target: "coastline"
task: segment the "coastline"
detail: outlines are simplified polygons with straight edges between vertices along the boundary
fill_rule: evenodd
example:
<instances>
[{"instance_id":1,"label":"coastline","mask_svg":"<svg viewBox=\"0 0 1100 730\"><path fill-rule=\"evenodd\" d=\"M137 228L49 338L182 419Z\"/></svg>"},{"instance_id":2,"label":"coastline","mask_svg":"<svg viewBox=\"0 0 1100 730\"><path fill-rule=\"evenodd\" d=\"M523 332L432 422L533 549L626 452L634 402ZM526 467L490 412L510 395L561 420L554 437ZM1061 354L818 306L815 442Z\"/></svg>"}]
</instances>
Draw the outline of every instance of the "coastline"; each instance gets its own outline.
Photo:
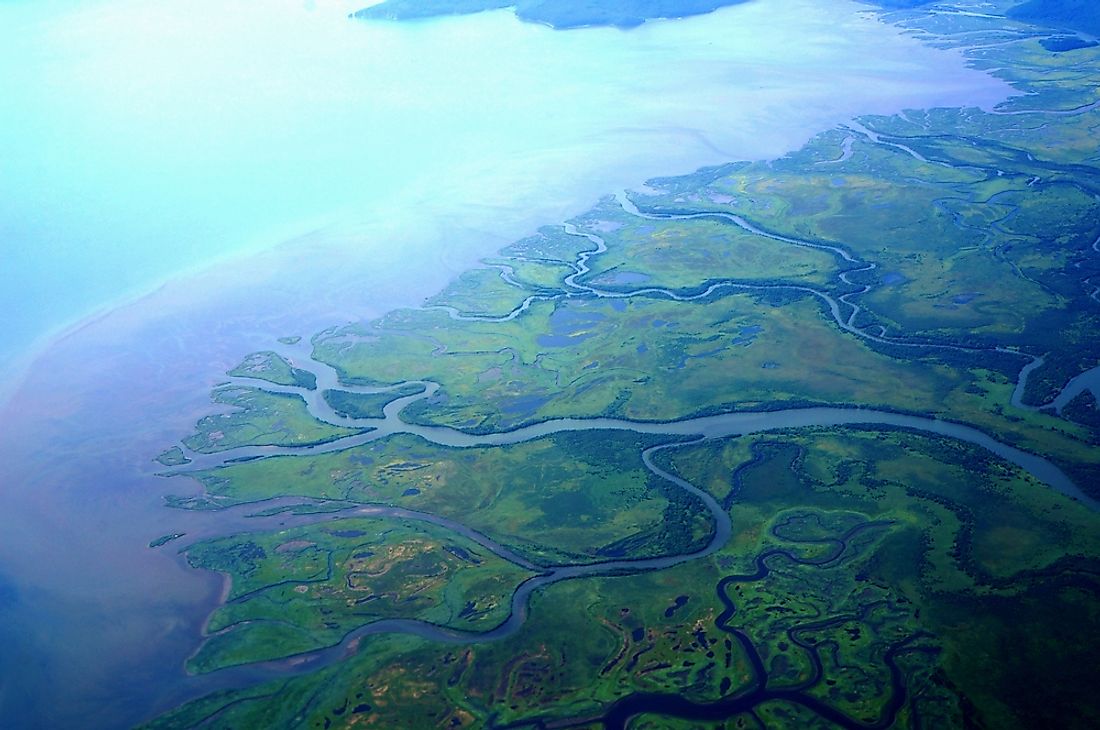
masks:
<instances>
[{"instance_id":1,"label":"coastline","mask_svg":"<svg viewBox=\"0 0 1100 730\"><path fill-rule=\"evenodd\" d=\"M911 106L923 106L934 100L947 103L962 97L963 89L948 89L935 93L918 85L904 94L892 93L881 100L857 99L788 123L790 129L782 132L762 127L754 148L741 140L739 135L752 136L764 120L754 112L743 120L736 113L713 129L693 117L699 114L703 120L713 117L716 103L727 109L753 101L735 90L728 96L698 100L699 91L672 97L669 104L699 104L699 109L689 106L676 119L666 119L647 110L628 109L628 116L613 121L627 126L607 126L612 120L597 119L593 124L579 127L576 136L553 136L545 149L536 148L529 159L509 160L504 180L489 179L485 200L480 203L490 215L507 206L513 189L526 198L520 203L529 204L535 193L524 189L534 184L530 178L521 176L528 168L548 196L563 202L573 189L546 187L546 181L568 175L599 178L582 194L583 201L570 197L569 212L579 213L598 196L624 185L637 186L650 176L684 173L732 159L764 159L799 146L814 133L856 115L866 113L885 113ZM194 263L144 281L107 300L93 304L42 331L32 342L6 347L0 354L6 364L0 367L0 410L5 409L44 353L120 309L132 306L176 283L250 257L258 261L263 254L315 232L326 230L335 223L328 213L316 211L311 224L308 210L303 222L280 225L281 230L254 229L251 242L239 240L227 233L221 242L234 249L226 254L206 255ZM747 3L719 9L709 15L652 24L627 33L608 28L596 28L573 34L532 27L509 11L485 14L479 22L495 32L508 28L524 39L538 40L540 33L553 36L550 44L563 44L583 54L598 41L622 45L608 58L619 66L612 76L630 71L641 78L659 71L640 67L633 71L635 47L667 36L683 46L692 47L705 37L704 26L714 24L719 28L734 27L731 18L745 17L750 24L758 22L763 11ZM917 55L907 72L920 80L934 74L935 64L944 64L947 57L954 56L967 71L956 70L961 80L979 73L988 78L974 87L980 101L988 101L993 90L1008 91L993 76L974 67L957 49L937 49L938 59ZM440 199L454 199L464 188L452 189L449 179L486 171L463 159L461 166L445 166L435 171L446 181L442 190L435 189L438 180L417 180L413 198L422 203L431 202L433 192ZM712 57L703 51L693 52L688 60L691 64L705 63L704 70L714 63L745 64L749 69L759 62L758 54L738 52ZM589 170L575 152L568 152L561 162L542 159L549 153L561 157L561 147L568 144L583 146L604 162L604 167ZM421 41L448 40L447 25L457 25L451 21L429 24L416 30ZM869 31L866 23L853 21L852 31L872 42L872 48L889 47L894 41ZM346 36L372 37L340 13L339 41L349 43ZM340 198L332 200L340 213L363 210L361 200ZM804 5L796 1L779 4L770 11L784 15L798 12ZM761 106L799 101L784 94L774 98L766 94L758 101ZM643 164L638 153L625 152L620 148L646 146L652 164ZM717 80L703 76L695 83L703 93ZM865 72L861 64L852 67L849 59L840 73ZM678 158L658 151L674 145L682 151ZM818 32L821 19L809 20L807 26L811 35ZM502 241L511 240L516 230L503 231ZM102 235L101 230L81 231L82 235ZM819 105L819 100L811 98L803 106ZM745 154L748 146L758 150L758 154ZM169 237L164 245L174 245L180 242ZM375 3L362 2L357 7L363 9ZM538 228L536 219L532 217L530 229ZM637 89L641 93L649 91L648 84ZM185 210L189 202L182 199L180 204ZM33 138L27 141L33 150L35 143ZM168 149L167 159L172 161L172 150ZM874 24L889 24L878 18ZM347 47L354 52L358 47L353 44ZM317 221L323 219L325 224L318 228ZM343 225L347 221L337 220L335 225ZM49 296L47 289L37 296ZM738 134L728 131L739 126ZM116 193L125 195L125 186ZM368 205L379 198L368 198ZM217 228L210 228L217 239ZM658 91L663 80L654 85ZM440 210L441 215L454 211ZM838 9L847 4L838 2Z\"/></svg>"},{"instance_id":2,"label":"coastline","mask_svg":"<svg viewBox=\"0 0 1100 730\"><path fill-rule=\"evenodd\" d=\"M48 329L24 346L14 348L9 352L0 352L0 414L4 413L23 386L39 360L54 348L104 322L114 315L160 296L171 296L176 288L194 284L201 287L204 280L224 275L226 269L258 261L267 256L279 257L281 250L288 249L301 242L323 234L335 224L320 227L313 221L273 235L259 235L231 250L157 277L146 284L137 286Z\"/></svg>"}]
</instances>

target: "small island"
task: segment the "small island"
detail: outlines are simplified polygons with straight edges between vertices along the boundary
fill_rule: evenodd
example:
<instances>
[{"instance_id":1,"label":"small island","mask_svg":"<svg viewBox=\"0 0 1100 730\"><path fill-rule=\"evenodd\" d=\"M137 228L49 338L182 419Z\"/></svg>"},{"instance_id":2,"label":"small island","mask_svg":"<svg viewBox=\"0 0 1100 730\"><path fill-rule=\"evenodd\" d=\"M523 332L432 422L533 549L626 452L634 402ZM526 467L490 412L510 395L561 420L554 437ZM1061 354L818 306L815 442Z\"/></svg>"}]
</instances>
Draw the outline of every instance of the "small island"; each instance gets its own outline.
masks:
<instances>
[{"instance_id":1,"label":"small island","mask_svg":"<svg viewBox=\"0 0 1100 730\"><path fill-rule=\"evenodd\" d=\"M174 533L170 533L157 538L149 542L149 547L153 549L161 547L184 536L187 533L181 532Z\"/></svg>"}]
</instances>

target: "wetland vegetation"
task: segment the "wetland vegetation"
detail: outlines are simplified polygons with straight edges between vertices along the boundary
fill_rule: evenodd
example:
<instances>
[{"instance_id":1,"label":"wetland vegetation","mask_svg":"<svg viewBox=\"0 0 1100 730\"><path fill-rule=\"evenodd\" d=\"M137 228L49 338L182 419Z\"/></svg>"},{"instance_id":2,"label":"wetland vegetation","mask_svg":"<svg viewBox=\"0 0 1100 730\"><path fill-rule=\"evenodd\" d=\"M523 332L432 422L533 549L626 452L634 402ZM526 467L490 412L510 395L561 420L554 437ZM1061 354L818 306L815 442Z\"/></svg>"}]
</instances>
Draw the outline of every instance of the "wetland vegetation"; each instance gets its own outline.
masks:
<instances>
[{"instance_id":1,"label":"wetland vegetation","mask_svg":"<svg viewBox=\"0 0 1100 730\"><path fill-rule=\"evenodd\" d=\"M610 196L582 216L511 244L419 307L318 333L308 363L274 349L248 356L213 397L234 411L211 415L160 459L169 473L192 478L200 492L171 498L174 507L197 510L256 509L255 528L183 546L191 566L225 573L228 589L187 669L220 687L151 721L149 727L409 727L577 728L798 727L1096 727L1100 720L1093 668L1100 657L1100 517L1088 497L1100 497L1097 394L1086 388L1061 409L1051 406L1070 380L1100 365L1100 160L1097 156L1100 50L1087 46L1053 53L1044 42L1063 32L997 17L906 12L896 16L937 44L965 49L972 63L1007 77L1024 94L994 110L936 109L862 119L829 131L779 161L732 164L650 182L647 194ZM990 450L944 434L880 425L809 425L741 433L679 432L674 425L703 415L754 412L762 417L813 406L872 409L957 422L1058 465L1086 496L1078 501ZM271 526L289 509L298 516L294 526ZM455 432L471 438L470 446L447 445Z\"/></svg>"}]
</instances>

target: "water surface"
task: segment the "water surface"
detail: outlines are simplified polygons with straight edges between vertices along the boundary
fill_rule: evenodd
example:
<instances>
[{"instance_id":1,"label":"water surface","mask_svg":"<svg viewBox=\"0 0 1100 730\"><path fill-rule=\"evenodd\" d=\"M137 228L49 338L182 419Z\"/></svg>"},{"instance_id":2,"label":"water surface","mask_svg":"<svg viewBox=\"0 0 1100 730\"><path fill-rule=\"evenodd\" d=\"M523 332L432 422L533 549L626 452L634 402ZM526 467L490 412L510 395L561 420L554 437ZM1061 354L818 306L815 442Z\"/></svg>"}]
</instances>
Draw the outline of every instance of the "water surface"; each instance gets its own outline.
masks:
<instances>
[{"instance_id":1,"label":"water surface","mask_svg":"<svg viewBox=\"0 0 1100 730\"><path fill-rule=\"evenodd\" d=\"M558 32L516 21L510 10L407 24L347 20L345 13L363 3L343 2L110 0L18 0L0 4L0 97L6 100L0 133L0 252L13 285L0 290L0 307L6 314L0 362L25 353L31 342L112 304L147 292L163 281L235 254L259 251L303 234L323 231L333 255L384 256L386 266L413 256L445 257L449 270L464 268L474 253L583 208L609 190L720 161L769 158L799 146L808 136L857 114L953 104L991 105L1006 94L1003 84L963 67L957 55L925 47L843 0L770 0L724 9L708 16L649 24L629 32L603 28Z\"/></svg>"}]
</instances>

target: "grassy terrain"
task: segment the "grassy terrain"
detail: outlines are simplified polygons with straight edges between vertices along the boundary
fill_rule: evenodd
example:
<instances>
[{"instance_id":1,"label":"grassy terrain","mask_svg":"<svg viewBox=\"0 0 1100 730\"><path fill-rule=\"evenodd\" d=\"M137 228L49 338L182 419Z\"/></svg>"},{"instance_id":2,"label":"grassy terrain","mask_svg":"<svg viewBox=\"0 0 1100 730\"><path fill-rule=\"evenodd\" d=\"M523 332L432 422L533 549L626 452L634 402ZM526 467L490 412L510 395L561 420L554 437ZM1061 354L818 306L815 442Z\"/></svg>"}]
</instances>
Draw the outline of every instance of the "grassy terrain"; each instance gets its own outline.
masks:
<instances>
[{"instance_id":1,"label":"grassy terrain","mask_svg":"<svg viewBox=\"0 0 1100 730\"><path fill-rule=\"evenodd\" d=\"M311 372L295 367L288 361L277 353L270 351L261 351L249 355L238 365L227 373L233 376L259 379L281 385L301 387L312 390L316 388L316 376Z\"/></svg>"},{"instance_id":2,"label":"grassy terrain","mask_svg":"<svg viewBox=\"0 0 1100 730\"><path fill-rule=\"evenodd\" d=\"M442 292L429 298L425 303L429 306L439 306L454 307L461 315L471 316L502 317L521 305L525 299L535 293L510 283L501 276L501 271L497 269L480 268L464 272L447 286Z\"/></svg>"},{"instance_id":3,"label":"grassy terrain","mask_svg":"<svg viewBox=\"0 0 1100 730\"><path fill-rule=\"evenodd\" d=\"M860 301L889 331L910 336L938 337L952 342L1015 345L1034 345L1043 333L1029 329L1028 324L1066 310L1084 291L1059 282L1068 263L1083 259L1099 233L1100 208L1089 185L1083 185L1059 166L1020 162L1021 149L1004 151L974 138L898 136L899 142L942 164L919 162L901 150L856 138L851 144L853 156L820 172L812 170L818 161L795 155L782 165L754 165L731 172L696 193L691 206L739 212L766 229L788 236L840 245L877 266L870 278L876 289ZM685 209L678 187L663 199L646 199L647 208ZM883 133L900 125L875 119L864 122ZM935 123L953 127L955 121L945 117ZM721 206L709 201L715 198L731 201ZM1040 174L1046 179L1040 184L1032 182Z\"/></svg>"},{"instance_id":4,"label":"grassy terrain","mask_svg":"<svg viewBox=\"0 0 1100 730\"><path fill-rule=\"evenodd\" d=\"M817 726L821 718L798 702L815 701L860 722L876 722L894 711L903 727L920 718L936 727L962 726L964 717L991 727L1038 727L1062 717L1061 727L1090 727L1100 715L1087 678L1076 670L1097 660L1095 644L1072 639L1100 629L1097 601L1100 540L1096 515L1068 500L1037 490L1031 478L1015 468L952 442L894 431L822 429L763 438L713 442L662 452L664 464L727 500L736 538L712 557L651 574L566 581L536 594L524 630L498 643L444 648L406 637L372 637L349 662L289 681L277 699L250 700L236 695L219 722L232 727L300 711L310 724L363 722L392 727L493 727L596 716L635 694L674 694L696 704L727 703L736 728L739 698L756 697L748 708L772 727ZM894 710L891 664L897 666L905 701ZM1018 692L1035 665L1042 667L1044 681ZM657 716L642 727L690 727ZM197 718L211 706L199 704L175 717ZM1056 615L1073 617L1072 627L1055 629ZM766 694L784 691L802 699L794 703ZM1072 653L1073 663L1056 660L1059 651Z\"/></svg>"},{"instance_id":5,"label":"grassy terrain","mask_svg":"<svg viewBox=\"0 0 1100 730\"><path fill-rule=\"evenodd\" d=\"M436 381L443 387L432 399L415 403L403 415L410 420L482 433L513 428L555 417L609 416L663 421L711 412L800 406L858 404L889 410L928 414L973 424L1012 443L1054 457L1062 463L1100 464L1085 429L1053 415L1009 409L1013 379L988 369L996 360L981 356L964 359L949 351L892 349L846 334L836 325L817 298L803 292L737 293L684 302L648 297L617 299L572 298L535 304L519 318L506 322L455 322L439 311L400 310L376 322L349 326L317 340L316 357L330 363L353 382L390 383L412 378ZM1009 364L1023 365L1023 359L1009 357ZM1091 345L1083 328L1078 336Z\"/></svg>"},{"instance_id":6,"label":"grassy terrain","mask_svg":"<svg viewBox=\"0 0 1100 730\"><path fill-rule=\"evenodd\" d=\"M183 465L192 461L187 457L179 446L173 446L163 452L155 460L165 466L171 467Z\"/></svg>"},{"instance_id":7,"label":"grassy terrain","mask_svg":"<svg viewBox=\"0 0 1100 730\"><path fill-rule=\"evenodd\" d=\"M417 421L481 432L512 428L553 417L612 415L642 420L670 420L717 408L732 410L810 403L854 403L921 412L938 411L950 391L966 389L973 376L934 364L898 361L846 336L823 314L820 302L807 293L782 295L736 293L689 303L664 298L574 299L534 304L524 317L508 322L454 322L439 312L410 310L372 325L355 325L318 341L316 354L355 381L396 382L403 378L429 379L442 384L440 394L413 412ZM375 339L364 342L362 332L370 332Z\"/></svg>"},{"instance_id":8,"label":"grassy terrain","mask_svg":"<svg viewBox=\"0 0 1100 730\"><path fill-rule=\"evenodd\" d=\"M355 517L338 522L280 531L229 537L200 543L187 551L192 566L226 573L232 584L226 603L213 614L207 626L208 638L187 665L192 672L205 672L230 665L285 657L338 643L351 629L385 618L411 618L467 631L482 631L504 621L510 612L510 597L516 586L532 574L492 554L484 548L434 525Z\"/></svg>"},{"instance_id":9,"label":"grassy terrain","mask_svg":"<svg viewBox=\"0 0 1100 730\"><path fill-rule=\"evenodd\" d=\"M675 464L688 477L713 485L730 503L735 524L753 526L790 503L834 510L840 507L892 522L889 538L873 562L867 579L899 587L920 611L922 629L938 637L944 658L940 669L961 694L977 704L990 727L1043 726L1059 715L1059 704L1071 696L1080 710L1080 728L1088 725L1100 710L1089 698L1088 683L1068 665L1045 676L1052 685L1045 690L1017 696L1013 686L1031 673L1030 662L1050 668L1047 653L1066 638L1064 631L1038 628L1061 610L1082 620L1073 627L1087 634L1097 630L1100 615L1094 610L1100 554L1096 515L1071 502L1037 490L1032 479L1013 468L948 441L900 433L867 431L860 434L819 432L748 444L734 442L675 452ZM1035 634L1021 637L1006 619L1015 609L1024 613ZM1073 650L1078 657L1095 661L1096 643L1086 642ZM750 532L741 538L748 546L760 538ZM755 457L745 462L746 450ZM986 657L1000 657L987 665Z\"/></svg>"},{"instance_id":10,"label":"grassy terrain","mask_svg":"<svg viewBox=\"0 0 1100 730\"><path fill-rule=\"evenodd\" d=\"M615 201L607 201L580 219L586 230L597 232L605 241L608 251L589 260L591 273L578 280L612 291L629 291L646 287L658 287L687 293L698 289L701 282L729 279L764 283L780 281L815 285L822 288L831 286L838 268L836 257L828 252L782 244L744 231L732 223L718 219L673 220L652 220L624 215Z\"/></svg>"},{"instance_id":11,"label":"grassy terrain","mask_svg":"<svg viewBox=\"0 0 1100 730\"><path fill-rule=\"evenodd\" d=\"M191 450L202 453L210 453L229 450L237 447L262 445L301 446L326 442L356 433L358 430L335 426L317 421L309 414L304 400L298 395L267 392L256 388L235 386L222 386L213 392L212 398L215 403L232 407L231 412L203 417L196 425L196 433L184 439L183 443Z\"/></svg>"},{"instance_id":12,"label":"grassy terrain","mask_svg":"<svg viewBox=\"0 0 1100 730\"><path fill-rule=\"evenodd\" d=\"M384 417L384 409L387 404L399 398L419 393L423 390L422 386L416 385L410 385L379 393L358 393L335 389L325 390L322 395L325 400L332 408L335 413L344 417L362 419L379 419Z\"/></svg>"},{"instance_id":13,"label":"grassy terrain","mask_svg":"<svg viewBox=\"0 0 1100 730\"><path fill-rule=\"evenodd\" d=\"M605 242L606 251L568 227L547 228L502 250L425 304L317 335L314 354L350 384L391 385L426 379L440 388L400 414L405 421L488 434L560 417L672 421L692 415L820 404L873 407L959 421L1060 464L1084 490L1100 493L1096 399L1087 392L1057 414L1012 405L1016 377L1031 355L1045 358L1028 380L1024 402L1039 407L1100 359L1100 312L1089 280L1100 277L1100 117L1087 106L1099 100L1100 47L1050 52L1045 31L994 17L906 12L899 16L946 48L987 40L969 56L1027 92L997 110L943 109L873 117L822 134L780 161L732 164L658 182L634 202L645 212L667 215L733 213L769 235L756 235L718 217L655 220L632 215L610 198L570 223ZM729 512L734 534L717 552L664 570L563 580L534 593L524 626L499 641L447 646L404 635L365 636L358 652L317 672L202 698L160 718L160 726L420 727L1096 727L1100 712L1089 670L1100 658L1100 517L987 452L946 438L880 428L810 429L693 444L652 452L655 464L711 494ZM641 454L661 440L616 431L557 434L510 446L454 449L404 433L332 453L270 457L196 471L205 494L172 504L211 509L284 497L407 508L459 522L546 568L686 553L704 546L715 527L702 502L647 468ZM333 645L354 627L391 616L482 632L503 620L512 591L529 573L443 528L386 518L339 517L313 526L228 536L191 547L191 564L232 575L230 598L210 619L210 635L189 665L197 672ZM299 397L229 386L215 391L215 401L238 410L203 419L185 445L206 453L251 444L305 445L352 433L312 420ZM328 390L328 404L350 417L375 418L400 391L367 396ZM293 378L293 365L260 352L246 360L248 377ZM854 332L840 325L825 302L839 298L842 321L858 305ZM999 0L983 10L1002 13L1016 3ZM163 454L164 464L182 464L179 449ZM396 12L393 0L371 14Z\"/></svg>"},{"instance_id":14,"label":"grassy terrain","mask_svg":"<svg viewBox=\"0 0 1100 730\"><path fill-rule=\"evenodd\" d=\"M701 504L644 469L640 454L648 440L631 433L598 432L576 435L564 433L511 446L461 449L439 447L414 436L398 435L339 452L309 456L285 456L232 464L196 475L205 488L207 502L224 507L283 495L401 507L456 519L542 564L601 561L624 555L638 557L676 552L706 540L712 527ZM667 519L684 511L699 517L682 522Z\"/></svg>"}]
</instances>

